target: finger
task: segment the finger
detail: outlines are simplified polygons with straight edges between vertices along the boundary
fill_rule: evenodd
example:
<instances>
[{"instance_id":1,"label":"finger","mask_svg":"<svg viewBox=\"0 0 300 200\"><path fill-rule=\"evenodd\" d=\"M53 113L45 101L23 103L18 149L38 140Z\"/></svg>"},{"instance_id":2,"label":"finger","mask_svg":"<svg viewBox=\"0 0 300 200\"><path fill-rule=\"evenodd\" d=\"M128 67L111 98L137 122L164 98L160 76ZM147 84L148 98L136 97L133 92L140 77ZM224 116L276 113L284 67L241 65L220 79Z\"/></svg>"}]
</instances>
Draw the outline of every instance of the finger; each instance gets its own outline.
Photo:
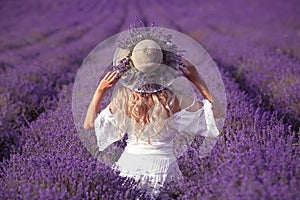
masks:
<instances>
[{"instance_id":1,"label":"finger","mask_svg":"<svg viewBox=\"0 0 300 200\"><path fill-rule=\"evenodd\" d=\"M103 79L107 79L111 73L110 70L104 77Z\"/></svg>"},{"instance_id":2,"label":"finger","mask_svg":"<svg viewBox=\"0 0 300 200\"><path fill-rule=\"evenodd\" d=\"M108 88L112 88L113 86L113 84L109 84L108 87Z\"/></svg>"},{"instance_id":3,"label":"finger","mask_svg":"<svg viewBox=\"0 0 300 200\"><path fill-rule=\"evenodd\" d=\"M189 70L187 68L183 67L180 66L179 69L185 74L189 74Z\"/></svg>"},{"instance_id":4,"label":"finger","mask_svg":"<svg viewBox=\"0 0 300 200\"><path fill-rule=\"evenodd\" d=\"M110 88L111 88L116 84L118 80L113 80L115 81L111 81L108 86Z\"/></svg>"},{"instance_id":5,"label":"finger","mask_svg":"<svg viewBox=\"0 0 300 200\"><path fill-rule=\"evenodd\" d=\"M186 73L186 69L183 67L179 66L178 68L179 68L181 72L185 75Z\"/></svg>"},{"instance_id":6,"label":"finger","mask_svg":"<svg viewBox=\"0 0 300 200\"><path fill-rule=\"evenodd\" d=\"M111 77L112 78L107 81L111 84L115 84L118 80L118 74L115 74Z\"/></svg>"},{"instance_id":7,"label":"finger","mask_svg":"<svg viewBox=\"0 0 300 200\"><path fill-rule=\"evenodd\" d=\"M185 71L186 69L186 67L181 66L177 67L182 71Z\"/></svg>"},{"instance_id":8,"label":"finger","mask_svg":"<svg viewBox=\"0 0 300 200\"><path fill-rule=\"evenodd\" d=\"M111 81L115 81L118 77L119 76L118 73L114 73L112 77L111 76Z\"/></svg>"},{"instance_id":9,"label":"finger","mask_svg":"<svg viewBox=\"0 0 300 200\"><path fill-rule=\"evenodd\" d=\"M118 79L116 79L110 83L113 85L115 85L118 81Z\"/></svg>"},{"instance_id":10,"label":"finger","mask_svg":"<svg viewBox=\"0 0 300 200\"><path fill-rule=\"evenodd\" d=\"M197 71L195 67L192 65L188 65L187 67L190 72L195 73Z\"/></svg>"},{"instance_id":11,"label":"finger","mask_svg":"<svg viewBox=\"0 0 300 200\"><path fill-rule=\"evenodd\" d=\"M186 66L186 68L190 68L189 69L193 66L189 63L187 63Z\"/></svg>"},{"instance_id":12,"label":"finger","mask_svg":"<svg viewBox=\"0 0 300 200\"><path fill-rule=\"evenodd\" d=\"M183 59L182 62L185 66L189 66L191 64L185 59Z\"/></svg>"},{"instance_id":13,"label":"finger","mask_svg":"<svg viewBox=\"0 0 300 200\"><path fill-rule=\"evenodd\" d=\"M111 80L114 75L117 73L115 72L111 72L107 79L110 80Z\"/></svg>"}]
</instances>

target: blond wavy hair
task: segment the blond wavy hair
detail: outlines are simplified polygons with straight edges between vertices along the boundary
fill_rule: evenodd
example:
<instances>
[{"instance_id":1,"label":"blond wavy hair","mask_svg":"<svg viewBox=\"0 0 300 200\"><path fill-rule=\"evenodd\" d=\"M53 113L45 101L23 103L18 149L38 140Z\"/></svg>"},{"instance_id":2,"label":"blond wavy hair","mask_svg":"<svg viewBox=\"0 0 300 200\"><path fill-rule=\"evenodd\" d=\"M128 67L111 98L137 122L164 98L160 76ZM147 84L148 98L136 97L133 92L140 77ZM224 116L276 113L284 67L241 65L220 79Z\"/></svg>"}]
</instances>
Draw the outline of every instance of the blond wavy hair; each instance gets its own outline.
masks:
<instances>
[{"instance_id":1,"label":"blond wavy hair","mask_svg":"<svg viewBox=\"0 0 300 200\"><path fill-rule=\"evenodd\" d=\"M116 125L119 130L120 137L127 131L129 126L132 128L132 131L135 135L138 143L140 137L144 135L146 126L149 128L147 132L148 142L151 145L151 137L156 135L161 137L161 133L164 129L168 130L170 125L173 121L172 122L172 118L175 108L175 104L177 99L174 93L170 89L165 89L159 92L151 93L144 93L134 92L125 87L121 87L117 90L116 94L111 103L111 105L116 111L116 121L118 122ZM165 123L166 118L170 118L170 124Z\"/></svg>"}]
</instances>

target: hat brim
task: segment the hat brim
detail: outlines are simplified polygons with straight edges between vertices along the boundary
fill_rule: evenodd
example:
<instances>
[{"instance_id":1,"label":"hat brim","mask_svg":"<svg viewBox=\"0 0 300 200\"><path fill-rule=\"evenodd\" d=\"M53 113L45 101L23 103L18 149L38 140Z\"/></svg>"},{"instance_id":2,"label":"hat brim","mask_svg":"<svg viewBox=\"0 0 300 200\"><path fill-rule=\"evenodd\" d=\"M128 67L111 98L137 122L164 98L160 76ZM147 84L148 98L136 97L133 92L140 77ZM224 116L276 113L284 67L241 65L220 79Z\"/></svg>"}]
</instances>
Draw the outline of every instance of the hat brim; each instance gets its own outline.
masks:
<instances>
[{"instance_id":1,"label":"hat brim","mask_svg":"<svg viewBox=\"0 0 300 200\"><path fill-rule=\"evenodd\" d=\"M145 84L153 84L151 83L159 84L165 87L169 87L175 80L179 75L181 75L179 71L172 67L164 64L157 64L160 66L154 72L150 73L144 73L140 71L133 66L131 66L130 70L129 70L122 75L119 81L124 86L132 90L136 90ZM113 60L113 65L115 66L119 65L121 60L127 56L130 52L130 50L118 47L115 52Z\"/></svg>"}]
</instances>

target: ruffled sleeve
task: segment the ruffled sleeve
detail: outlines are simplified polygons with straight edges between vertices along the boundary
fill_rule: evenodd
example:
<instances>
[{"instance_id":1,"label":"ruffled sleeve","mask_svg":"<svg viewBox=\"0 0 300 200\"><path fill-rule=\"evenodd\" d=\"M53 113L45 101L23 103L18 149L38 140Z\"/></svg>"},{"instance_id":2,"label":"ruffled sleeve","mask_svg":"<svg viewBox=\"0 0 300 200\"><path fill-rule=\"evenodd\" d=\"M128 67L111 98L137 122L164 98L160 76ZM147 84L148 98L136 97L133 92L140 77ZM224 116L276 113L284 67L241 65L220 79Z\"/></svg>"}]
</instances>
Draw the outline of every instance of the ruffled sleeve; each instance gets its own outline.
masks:
<instances>
[{"instance_id":1,"label":"ruffled sleeve","mask_svg":"<svg viewBox=\"0 0 300 200\"><path fill-rule=\"evenodd\" d=\"M205 137L217 137L220 133L216 125L216 124L212 109L212 104L207 99L203 99L202 102L204 104L203 107L203 112L204 110L202 117L199 118L199 123L200 125L202 124L201 121L203 121L203 127L199 126L199 134ZM205 126L204 124L205 122ZM204 130L203 128L204 126Z\"/></svg>"},{"instance_id":2,"label":"ruffled sleeve","mask_svg":"<svg viewBox=\"0 0 300 200\"><path fill-rule=\"evenodd\" d=\"M102 151L111 144L116 141L120 139L120 135L118 133L117 127L113 125L115 120L115 116L111 113L109 109L109 104L106 108L99 113L94 122L95 127L95 131L97 142L98 148L99 146L99 151Z\"/></svg>"},{"instance_id":3,"label":"ruffled sleeve","mask_svg":"<svg viewBox=\"0 0 300 200\"><path fill-rule=\"evenodd\" d=\"M205 137L215 137L219 135L219 132L217 128L213 114L212 108L212 104L206 99L203 99L201 102L203 103L203 107L202 107L198 110L194 112L191 112L187 111L187 108L182 110L174 115L175 125L177 125L177 129L181 132L187 132L196 134L197 133Z\"/></svg>"},{"instance_id":4,"label":"ruffled sleeve","mask_svg":"<svg viewBox=\"0 0 300 200\"><path fill-rule=\"evenodd\" d=\"M174 129L178 130L173 142L173 152L178 159L190 146L194 139L197 134L207 138L217 138L220 134L218 129L214 118L212 109L212 105L206 98L201 101L203 105L198 111L192 112L187 111L187 108L182 110L179 112L174 114Z\"/></svg>"}]
</instances>

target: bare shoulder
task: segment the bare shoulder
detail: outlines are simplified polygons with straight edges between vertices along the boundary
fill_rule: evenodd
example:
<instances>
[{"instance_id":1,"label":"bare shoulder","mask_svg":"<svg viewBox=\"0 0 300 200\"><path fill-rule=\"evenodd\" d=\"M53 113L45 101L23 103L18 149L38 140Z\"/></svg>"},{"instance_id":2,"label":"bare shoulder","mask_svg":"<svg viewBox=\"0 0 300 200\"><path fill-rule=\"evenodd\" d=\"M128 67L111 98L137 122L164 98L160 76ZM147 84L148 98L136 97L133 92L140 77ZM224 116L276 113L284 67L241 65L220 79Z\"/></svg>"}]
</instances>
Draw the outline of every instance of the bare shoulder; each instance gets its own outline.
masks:
<instances>
[{"instance_id":1,"label":"bare shoulder","mask_svg":"<svg viewBox=\"0 0 300 200\"><path fill-rule=\"evenodd\" d=\"M181 108L184 109L185 109L190 112L195 112L202 108L204 106L202 102L198 101L195 99L189 96L183 95L182 97L181 104Z\"/></svg>"},{"instance_id":2,"label":"bare shoulder","mask_svg":"<svg viewBox=\"0 0 300 200\"><path fill-rule=\"evenodd\" d=\"M193 106L191 106L186 110L190 112L195 112L202 108L204 105L203 103L196 100L195 101L192 105Z\"/></svg>"}]
</instances>

